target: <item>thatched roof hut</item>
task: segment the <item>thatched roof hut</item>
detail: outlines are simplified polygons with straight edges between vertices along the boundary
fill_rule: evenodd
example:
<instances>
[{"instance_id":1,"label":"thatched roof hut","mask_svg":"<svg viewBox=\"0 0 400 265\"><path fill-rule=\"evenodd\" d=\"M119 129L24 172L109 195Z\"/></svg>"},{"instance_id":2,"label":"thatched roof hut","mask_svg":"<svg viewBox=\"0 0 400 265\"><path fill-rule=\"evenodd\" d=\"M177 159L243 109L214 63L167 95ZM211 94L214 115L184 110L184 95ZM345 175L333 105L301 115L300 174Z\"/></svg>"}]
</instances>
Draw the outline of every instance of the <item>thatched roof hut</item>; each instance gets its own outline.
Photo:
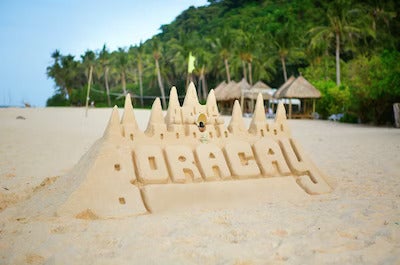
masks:
<instances>
[{"instance_id":1,"label":"thatched roof hut","mask_svg":"<svg viewBox=\"0 0 400 265\"><path fill-rule=\"evenodd\" d=\"M232 101L240 98L242 94L242 90L247 90L251 87L250 86L245 79L243 79L239 82L231 81L230 83L226 84L226 82L223 82L218 85L214 90L217 101Z\"/></svg>"},{"instance_id":2,"label":"thatched roof hut","mask_svg":"<svg viewBox=\"0 0 400 265\"><path fill-rule=\"evenodd\" d=\"M270 100L272 97L272 93L273 95L272 89L267 85L261 81L259 81L248 89L242 89L241 101L240 103L242 108L242 112L247 111L254 112L254 102L257 98L260 93L262 94L264 100Z\"/></svg>"},{"instance_id":3,"label":"thatched roof hut","mask_svg":"<svg viewBox=\"0 0 400 265\"><path fill-rule=\"evenodd\" d=\"M310 118L315 111L315 99L321 97L320 91L318 90L301 75L295 79L293 75L275 92L274 97L277 98L286 98L290 99L295 98L301 99L303 102L303 109L301 113L294 115L294 117L306 118ZM306 99L313 99L312 106L312 112L307 109L307 103ZM289 118L292 118L292 108L291 101L289 101Z\"/></svg>"},{"instance_id":4,"label":"thatched roof hut","mask_svg":"<svg viewBox=\"0 0 400 265\"><path fill-rule=\"evenodd\" d=\"M237 84L235 81L230 81L232 82L227 83L223 88L221 93L217 99L217 101L229 101L231 96L230 95L232 91Z\"/></svg>"},{"instance_id":5,"label":"thatched roof hut","mask_svg":"<svg viewBox=\"0 0 400 265\"><path fill-rule=\"evenodd\" d=\"M239 82L232 81L228 83L224 82L226 81L220 83L214 90L215 95L216 99L218 102L219 107L222 112L227 111L225 112L230 113L233 106L234 100L239 99L241 98L242 94L242 90L249 90L250 86L245 79L243 79Z\"/></svg>"},{"instance_id":6,"label":"thatched roof hut","mask_svg":"<svg viewBox=\"0 0 400 265\"><path fill-rule=\"evenodd\" d=\"M214 89L214 93L217 100L221 100L222 96L224 92L224 89L227 85L228 84L224 81L222 82L215 88Z\"/></svg>"},{"instance_id":7,"label":"thatched roof hut","mask_svg":"<svg viewBox=\"0 0 400 265\"><path fill-rule=\"evenodd\" d=\"M276 98L282 98L281 96L282 92L286 90L295 80L296 79L293 75L283 84L282 84L274 94L273 97Z\"/></svg>"},{"instance_id":8,"label":"thatched roof hut","mask_svg":"<svg viewBox=\"0 0 400 265\"><path fill-rule=\"evenodd\" d=\"M279 98L320 98L321 94L319 90L318 90L302 76L297 77L293 82L284 87L282 86L275 92L274 97ZM285 84L289 82L285 82Z\"/></svg>"},{"instance_id":9,"label":"thatched roof hut","mask_svg":"<svg viewBox=\"0 0 400 265\"><path fill-rule=\"evenodd\" d=\"M242 80L231 87L230 91L228 91L227 97L229 100L233 100L240 99L242 95L242 91L248 91L251 87L249 83L243 78Z\"/></svg>"},{"instance_id":10,"label":"thatched roof hut","mask_svg":"<svg viewBox=\"0 0 400 265\"><path fill-rule=\"evenodd\" d=\"M259 81L255 83L250 89L270 89L272 88L268 86L268 85L261 81Z\"/></svg>"},{"instance_id":11,"label":"thatched roof hut","mask_svg":"<svg viewBox=\"0 0 400 265\"><path fill-rule=\"evenodd\" d=\"M259 93L261 93L263 97L264 100L268 100L272 98L272 89L266 84L261 81L258 81L257 83L252 86L251 86L249 90L244 90L243 93L243 97L249 99L256 100Z\"/></svg>"}]
</instances>

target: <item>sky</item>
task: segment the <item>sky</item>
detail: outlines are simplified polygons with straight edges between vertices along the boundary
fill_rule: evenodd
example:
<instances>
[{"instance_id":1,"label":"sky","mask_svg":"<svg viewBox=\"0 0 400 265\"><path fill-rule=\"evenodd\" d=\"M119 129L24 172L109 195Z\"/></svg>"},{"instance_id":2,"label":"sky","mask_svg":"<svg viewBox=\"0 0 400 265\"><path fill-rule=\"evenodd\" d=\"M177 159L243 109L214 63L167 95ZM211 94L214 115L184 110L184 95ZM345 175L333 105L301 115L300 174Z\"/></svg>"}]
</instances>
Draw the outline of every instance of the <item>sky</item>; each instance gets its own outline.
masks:
<instances>
[{"instance_id":1,"label":"sky","mask_svg":"<svg viewBox=\"0 0 400 265\"><path fill-rule=\"evenodd\" d=\"M54 81L46 77L46 67L52 64L51 53L57 49L64 55L73 54L77 60L88 49L95 51L101 49L105 43L111 52L119 47L128 47L145 41L160 32L161 25L170 23L183 11L192 6L197 7L207 5L207 0L89 0L0 0L0 105L15 106L22 106L25 101L33 106L40 107L45 106L46 100L54 94Z\"/></svg>"}]
</instances>

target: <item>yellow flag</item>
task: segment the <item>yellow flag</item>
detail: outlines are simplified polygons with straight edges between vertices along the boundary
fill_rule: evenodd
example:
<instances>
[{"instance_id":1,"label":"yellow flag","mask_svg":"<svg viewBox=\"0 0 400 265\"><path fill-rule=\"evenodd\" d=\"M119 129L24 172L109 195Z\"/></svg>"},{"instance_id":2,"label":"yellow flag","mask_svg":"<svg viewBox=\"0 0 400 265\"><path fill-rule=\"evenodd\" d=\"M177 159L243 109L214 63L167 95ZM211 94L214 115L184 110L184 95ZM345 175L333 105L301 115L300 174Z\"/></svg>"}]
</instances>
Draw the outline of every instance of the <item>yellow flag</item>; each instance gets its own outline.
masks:
<instances>
[{"instance_id":1,"label":"yellow flag","mask_svg":"<svg viewBox=\"0 0 400 265\"><path fill-rule=\"evenodd\" d=\"M192 73L195 68L194 63L196 59L192 54L190 51L189 55L188 64L188 73Z\"/></svg>"}]
</instances>

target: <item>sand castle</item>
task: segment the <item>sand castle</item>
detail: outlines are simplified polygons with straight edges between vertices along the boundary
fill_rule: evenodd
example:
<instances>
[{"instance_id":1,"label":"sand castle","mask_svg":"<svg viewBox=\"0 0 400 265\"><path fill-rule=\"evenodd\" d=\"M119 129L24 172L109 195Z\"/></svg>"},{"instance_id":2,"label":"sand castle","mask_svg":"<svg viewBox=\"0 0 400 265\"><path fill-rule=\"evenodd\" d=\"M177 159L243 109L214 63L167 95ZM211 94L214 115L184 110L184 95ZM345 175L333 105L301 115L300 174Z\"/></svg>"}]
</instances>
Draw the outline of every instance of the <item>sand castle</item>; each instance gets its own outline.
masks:
<instances>
[{"instance_id":1,"label":"sand castle","mask_svg":"<svg viewBox=\"0 0 400 265\"><path fill-rule=\"evenodd\" d=\"M286 114L283 104L278 105L275 121L270 123L266 121L262 95L258 96L253 117L248 130L245 126L238 100L234 105L231 120L227 128L224 124L224 119L220 117L214 92L210 91L205 105L199 104L195 86L191 83L181 107L175 86L171 90L167 113L164 118L159 98L154 101L147 129L143 132L138 127L129 94L126 98L122 120L115 106L103 136L90 149L81 159L71 174L74 182L73 191L67 194L65 202L57 209L57 215L78 217L89 214L99 218L111 218L129 216L184 207L188 205L209 207L226 204L264 202L289 199L302 199L315 195L330 192L331 188L325 178L292 137L286 121Z\"/></svg>"}]
</instances>

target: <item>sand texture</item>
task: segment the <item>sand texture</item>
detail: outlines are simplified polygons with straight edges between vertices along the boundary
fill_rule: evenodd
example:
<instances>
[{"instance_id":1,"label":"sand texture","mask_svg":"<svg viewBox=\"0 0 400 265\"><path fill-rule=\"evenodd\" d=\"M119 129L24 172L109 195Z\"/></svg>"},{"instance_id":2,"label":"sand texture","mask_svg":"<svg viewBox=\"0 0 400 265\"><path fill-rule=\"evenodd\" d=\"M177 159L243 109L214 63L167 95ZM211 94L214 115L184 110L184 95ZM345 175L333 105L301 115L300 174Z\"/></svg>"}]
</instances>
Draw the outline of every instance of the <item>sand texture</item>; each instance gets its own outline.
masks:
<instances>
[{"instance_id":1,"label":"sand texture","mask_svg":"<svg viewBox=\"0 0 400 265\"><path fill-rule=\"evenodd\" d=\"M247 264L400 264L400 130L334 123L326 121L296 120L287 121L293 136L322 172L327 175L334 190L330 193L315 196L306 200L276 200L269 202L238 203L227 207L216 207L208 209L177 209L130 217L101 219L91 210L80 212L78 218L54 216L46 212L63 199L63 183L71 185L66 177L82 157L103 134L109 120L111 109L90 109L86 119L84 109L64 108L34 108L30 109L0 109L0 264ZM134 113L140 129L145 131L150 115L150 111L134 109ZM226 126L231 117L224 117ZM250 125L250 119L245 119L246 126ZM124 110L118 109L121 117Z\"/></svg>"}]
</instances>

